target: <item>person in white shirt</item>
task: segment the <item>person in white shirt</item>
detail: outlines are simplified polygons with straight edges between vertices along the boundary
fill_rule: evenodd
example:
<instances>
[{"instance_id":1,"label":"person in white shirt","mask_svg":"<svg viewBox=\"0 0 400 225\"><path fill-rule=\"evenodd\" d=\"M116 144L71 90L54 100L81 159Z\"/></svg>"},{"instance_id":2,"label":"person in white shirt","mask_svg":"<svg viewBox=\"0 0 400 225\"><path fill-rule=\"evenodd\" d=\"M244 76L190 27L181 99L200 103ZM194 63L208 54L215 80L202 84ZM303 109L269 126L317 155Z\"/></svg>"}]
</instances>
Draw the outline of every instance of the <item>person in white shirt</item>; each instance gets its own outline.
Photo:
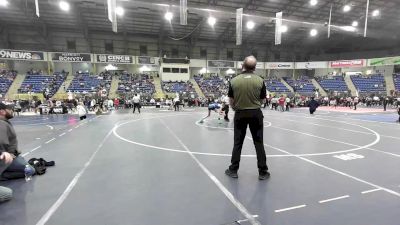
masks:
<instances>
[{"instance_id":1,"label":"person in white shirt","mask_svg":"<svg viewBox=\"0 0 400 225\"><path fill-rule=\"evenodd\" d=\"M155 99L153 97L150 101L150 104L154 105L155 103Z\"/></svg>"},{"instance_id":2,"label":"person in white shirt","mask_svg":"<svg viewBox=\"0 0 400 225\"><path fill-rule=\"evenodd\" d=\"M94 111L96 103L96 100L94 99L92 99L90 103L90 109Z\"/></svg>"},{"instance_id":3,"label":"person in white shirt","mask_svg":"<svg viewBox=\"0 0 400 225\"><path fill-rule=\"evenodd\" d=\"M136 94L135 94L133 98L132 97L133 107L133 112L134 114L137 107L139 113L140 115L140 96Z\"/></svg>"},{"instance_id":4,"label":"person in white shirt","mask_svg":"<svg viewBox=\"0 0 400 225\"><path fill-rule=\"evenodd\" d=\"M358 109L357 108L357 104L359 103L359 98L356 96L353 101L354 110Z\"/></svg>"},{"instance_id":5,"label":"person in white shirt","mask_svg":"<svg viewBox=\"0 0 400 225\"><path fill-rule=\"evenodd\" d=\"M229 110L229 97L226 95L222 95L221 100L222 104L222 108L221 111L225 113L224 120L228 122L230 121L228 116Z\"/></svg>"},{"instance_id":6,"label":"person in white shirt","mask_svg":"<svg viewBox=\"0 0 400 225\"><path fill-rule=\"evenodd\" d=\"M290 101L292 100L288 97L286 97L285 102L286 107L286 111L289 111L290 105Z\"/></svg>"},{"instance_id":7,"label":"person in white shirt","mask_svg":"<svg viewBox=\"0 0 400 225\"><path fill-rule=\"evenodd\" d=\"M173 99L174 105L174 107L175 111L179 111L179 107L180 103L179 95L178 95Z\"/></svg>"},{"instance_id":8,"label":"person in white shirt","mask_svg":"<svg viewBox=\"0 0 400 225\"><path fill-rule=\"evenodd\" d=\"M84 106L83 102L81 102L77 105L77 109L78 115L80 119L81 120L86 119L87 111L85 107Z\"/></svg>"}]
</instances>

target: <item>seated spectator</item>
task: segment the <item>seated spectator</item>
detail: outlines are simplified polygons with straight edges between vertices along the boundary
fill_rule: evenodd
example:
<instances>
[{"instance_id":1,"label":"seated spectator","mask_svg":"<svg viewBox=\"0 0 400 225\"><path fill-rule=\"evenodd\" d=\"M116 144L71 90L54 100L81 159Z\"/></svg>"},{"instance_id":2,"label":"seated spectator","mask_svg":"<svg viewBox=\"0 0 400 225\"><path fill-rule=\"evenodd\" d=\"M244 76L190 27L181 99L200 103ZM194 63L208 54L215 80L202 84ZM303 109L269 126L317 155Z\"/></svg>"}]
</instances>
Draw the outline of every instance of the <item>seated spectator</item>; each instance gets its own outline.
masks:
<instances>
[{"instance_id":1,"label":"seated spectator","mask_svg":"<svg viewBox=\"0 0 400 225\"><path fill-rule=\"evenodd\" d=\"M23 178L25 175L24 170L27 165L33 172L34 168L27 163L24 158L20 156L20 152L18 148L17 136L13 127L9 120L13 118L13 111L11 106L0 103L0 153L1 151L0 163L1 179L5 180L12 179ZM1 200L7 200L11 198L11 193L8 189L1 188L0 194L5 196L0 196Z\"/></svg>"}]
</instances>

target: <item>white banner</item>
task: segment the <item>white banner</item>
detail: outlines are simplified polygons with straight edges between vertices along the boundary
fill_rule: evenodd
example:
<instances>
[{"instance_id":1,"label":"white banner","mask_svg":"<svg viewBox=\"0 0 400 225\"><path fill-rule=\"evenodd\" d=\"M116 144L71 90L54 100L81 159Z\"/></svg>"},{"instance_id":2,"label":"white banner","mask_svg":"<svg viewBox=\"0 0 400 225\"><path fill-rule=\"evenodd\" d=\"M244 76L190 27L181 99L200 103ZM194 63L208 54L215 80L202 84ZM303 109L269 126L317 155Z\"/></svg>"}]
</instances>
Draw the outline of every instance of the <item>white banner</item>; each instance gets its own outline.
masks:
<instances>
[{"instance_id":1,"label":"white banner","mask_svg":"<svg viewBox=\"0 0 400 225\"><path fill-rule=\"evenodd\" d=\"M317 61L315 62L297 62L295 66L296 69L309 69L324 68L328 68L328 62L324 61Z\"/></svg>"},{"instance_id":2,"label":"white banner","mask_svg":"<svg viewBox=\"0 0 400 225\"><path fill-rule=\"evenodd\" d=\"M281 43L281 39L282 35L281 31L282 23L282 14L283 14L282 12L278 12L277 14L276 12L275 29L275 45L280 45Z\"/></svg>"},{"instance_id":3,"label":"white banner","mask_svg":"<svg viewBox=\"0 0 400 225\"><path fill-rule=\"evenodd\" d=\"M274 62L270 63L265 63L265 69L294 69L294 63L292 62Z\"/></svg>"},{"instance_id":4,"label":"white banner","mask_svg":"<svg viewBox=\"0 0 400 225\"><path fill-rule=\"evenodd\" d=\"M236 45L241 45L242 43L242 24L243 12L243 8L240 8L236 10Z\"/></svg>"},{"instance_id":5,"label":"white banner","mask_svg":"<svg viewBox=\"0 0 400 225\"><path fill-rule=\"evenodd\" d=\"M187 25L187 0L180 0L180 24L183 25Z\"/></svg>"},{"instance_id":6,"label":"white banner","mask_svg":"<svg viewBox=\"0 0 400 225\"><path fill-rule=\"evenodd\" d=\"M257 62L256 69L264 69L264 64L266 63L262 62ZM241 61L237 61L236 66L237 64L236 68L238 69L242 69L242 66L243 62Z\"/></svg>"}]
</instances>

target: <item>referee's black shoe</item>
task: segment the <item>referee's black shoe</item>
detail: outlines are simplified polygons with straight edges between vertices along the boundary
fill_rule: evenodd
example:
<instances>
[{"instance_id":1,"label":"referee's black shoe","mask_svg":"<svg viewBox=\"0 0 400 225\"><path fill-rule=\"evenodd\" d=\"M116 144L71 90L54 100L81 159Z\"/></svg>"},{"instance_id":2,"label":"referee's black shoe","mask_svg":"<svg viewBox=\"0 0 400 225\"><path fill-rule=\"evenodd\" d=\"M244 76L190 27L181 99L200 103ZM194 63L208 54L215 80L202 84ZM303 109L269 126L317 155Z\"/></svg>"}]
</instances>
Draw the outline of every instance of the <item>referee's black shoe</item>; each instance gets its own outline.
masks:
<instances>
[{"instance_id":1,"label":"referee's black shoe","mask_svg":"<svg viewBox=\"0 0 400 225\"><path fill-rule=\"evenodd\" d=\"M238 178L238 176L237 171L233 171L229 169L227 169L226 171L225 169L225 174L230 177L233 178Z\"/></svg>"},{"instance_id":2,"label":"referee's black shoe","mask_svg":"<svg viewBox=\"0 0 400 225\"><path fill-rule=\"evenodd\" d=\"M270 177L270 173L268 171L264 171L266 172L259 173L259 175L258 179L260 180L264 180L269 178Z\"/></svg>"}]
</instances>

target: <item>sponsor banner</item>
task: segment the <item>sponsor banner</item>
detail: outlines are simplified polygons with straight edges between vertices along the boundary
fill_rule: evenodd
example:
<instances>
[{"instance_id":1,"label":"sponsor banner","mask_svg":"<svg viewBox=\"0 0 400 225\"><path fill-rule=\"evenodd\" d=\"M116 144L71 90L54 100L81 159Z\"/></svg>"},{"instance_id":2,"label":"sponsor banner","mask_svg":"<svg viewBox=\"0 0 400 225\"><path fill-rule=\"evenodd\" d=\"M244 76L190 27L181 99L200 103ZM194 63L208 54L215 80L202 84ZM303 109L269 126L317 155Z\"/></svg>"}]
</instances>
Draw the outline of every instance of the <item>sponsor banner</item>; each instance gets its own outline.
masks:
<instances>
[{"instance_id":1,"label":"sponsor banner","mask_svg":"<svg viewBox=\"0 0 400 225\"><path fill-rule=\"evenodd\" d=\"M311 69L324 68L328 68L328 62L324 61L318 61L314 62L298 62L295 64L295 68L298 69Z\"/></svg>"},{"instance_id":2,"label":"sponsor banner","mask_svg":"<svg viewBox=\"0 0 400 225\"><path fill-rule=\"evenodd\" d=\"M266 69L294 69L294 63L292 62L273 62L271 63L266 63L265 66Z\"/></svg>"},{"instance_id":3,"label":"sponsor banner","mask_svg":"<svg viewBox=\"0 0 400 225\"><path fill-rule=\"evenodd\" d=\"M211 67L218 68L235 68L235 62L233 61L214 60L211 60L207 61L207 63L208 67L213 68Z\"/></svg>"},{"instance_id":4,"label":"sponsor banner","mask_svg":"<svg viewBox=\"0 0 400 225\"><path fill-rule=\"evenodd\" d=\"M399 65L400 63L400 56L396 57L379 58L369 59L368 62L368 66L377 66L394 65Z\"/></svg>"},{"instance_id":5,"label":"sponsor banner","mask_svg":"<svg viewBox=\"0 0 400 225\"><path fill-rule=\"evenodd\" d=\"M155 59L154 57L142 56L138 56L137 59L137 64L156 64Z\"/></svg>"},{"instance_id":6,"label":"sponsor banner","mask_svg":"<svg viewBox=\"0 0 400 225\"><path fill-rule=\"evenodd\" d=\"M366 66L366 60L364 59L357 59L355 60L349 60L331 61L330 64L330 68L338 68L355 67L362 67Z\"/></svg>"},{"instance_id":7,"label":"sponsor banner","mask_svg":"<svg viewBox=\"0 0 400 225\"><path fill-rule=\"evenodd\" d=\"M29 51L20 50L16 50L0 49L0 59L19 60L41 61L45 61L46 60L46 56L45 52Z\"/></svg>"},{"instance_id":8,"label":"sponsor banner","mask_svg":"<svg viewBox=\"0 0 400 225\"><path fill-rule=\"evenodd\" d=\"M264 69L264 62L257 62L256 69ZM237 69L242 69L242 66L243 62L241 61L239 61L235 64L237 65Z\"/></svg>"},{"instance_id":9,"label":"sponsor banner","mask_svg":"<svg viewBox=\"0 0 400 225\"><path fill-rule=\"evenodd\" d=\"M118 55L100 54L96 54L95 57L96 62L99 63L106 63L123 64L133 64L133 56L127 55Z\"/></svg>"},{"instance_id":10,"label":"sponsor banner","mask_svg":"<svg viewBox=\"0 0 400 225\"><path fill-rule=\"evenodd\" d=\"M52 61L67 62L91 62L91 54L87 53L51 53L51 57Z\"/></svg>"}]
</instances>

